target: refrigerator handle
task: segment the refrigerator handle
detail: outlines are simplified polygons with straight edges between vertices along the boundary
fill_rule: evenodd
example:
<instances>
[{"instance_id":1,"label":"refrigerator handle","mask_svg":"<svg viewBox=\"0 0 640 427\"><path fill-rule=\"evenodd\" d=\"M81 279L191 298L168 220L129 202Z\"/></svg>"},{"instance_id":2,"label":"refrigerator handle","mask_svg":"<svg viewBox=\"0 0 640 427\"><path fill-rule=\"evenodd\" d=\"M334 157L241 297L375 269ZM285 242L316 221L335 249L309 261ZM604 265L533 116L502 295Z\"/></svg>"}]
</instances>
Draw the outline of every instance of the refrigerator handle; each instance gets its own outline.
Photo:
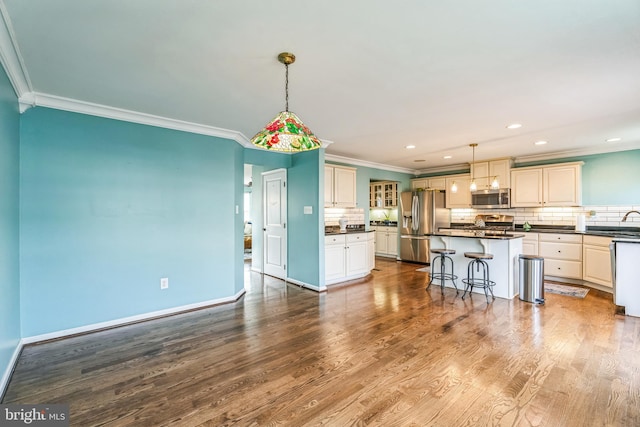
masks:
<instances>
[{"instance_id":1,"label":"refrigerator handle","mask_svg":"<svg viewBox=\"0 0 640 427\"><path fill-rule=\"evenodd\" d=\"M412 230L415 231L419 230L420 225L419 206L419 199L417 195L413 195L412 206Z\"/></svg>"}]
</instances>

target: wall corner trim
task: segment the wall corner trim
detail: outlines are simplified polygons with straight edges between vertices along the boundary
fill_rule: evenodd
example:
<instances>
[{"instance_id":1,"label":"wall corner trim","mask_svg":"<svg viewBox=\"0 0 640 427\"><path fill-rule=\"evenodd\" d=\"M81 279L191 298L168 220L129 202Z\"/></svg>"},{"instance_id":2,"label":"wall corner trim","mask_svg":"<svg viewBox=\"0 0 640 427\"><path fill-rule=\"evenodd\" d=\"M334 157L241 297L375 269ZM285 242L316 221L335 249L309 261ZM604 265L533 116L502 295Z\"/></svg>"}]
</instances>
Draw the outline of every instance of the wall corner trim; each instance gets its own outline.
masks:
<instances>
[{"instance_id":1,"label":"wall corner trim","mask_svg":"<svg viewBox=\"0 0 640 427\"><path fill-rule=\"evenodd\" d=\"M17 345L7 366L0 380L0 402L3 400L5 393L12 375L18 362L19 357L25 344L24 340L20 340Z\"/></svg>"}]
</instances>

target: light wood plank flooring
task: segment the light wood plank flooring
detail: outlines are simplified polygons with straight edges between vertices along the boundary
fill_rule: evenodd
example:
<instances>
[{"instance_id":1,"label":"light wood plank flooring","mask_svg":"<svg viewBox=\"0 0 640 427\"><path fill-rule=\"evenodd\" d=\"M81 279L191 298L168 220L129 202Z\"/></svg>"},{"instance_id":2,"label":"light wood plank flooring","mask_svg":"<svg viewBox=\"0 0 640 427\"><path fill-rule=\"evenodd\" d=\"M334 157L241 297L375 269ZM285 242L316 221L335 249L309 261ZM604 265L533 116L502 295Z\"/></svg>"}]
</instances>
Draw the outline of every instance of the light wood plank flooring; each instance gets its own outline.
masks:
<instances>
[{"instance_id":1,"label":"light wood plank flooring","mask_svg":"<svg viewBox=\"0 0 640 427\"><path fill-rule=\"evenodd\" d=\"M428 273L417 272L418 265L378 259L377 270L368 278L318 294L275 279L247 272L248 294L239 302L25 348L7 391L4 403L70 403L72 426L189 426L264 425L501 426L640 426L640 319L615 315L611 295L591 289L584 299L546 293L546 306L498 299L489 305L480 293L464 301L451 290L432 287L427 293Z\"/></svg>"}]
</instances>

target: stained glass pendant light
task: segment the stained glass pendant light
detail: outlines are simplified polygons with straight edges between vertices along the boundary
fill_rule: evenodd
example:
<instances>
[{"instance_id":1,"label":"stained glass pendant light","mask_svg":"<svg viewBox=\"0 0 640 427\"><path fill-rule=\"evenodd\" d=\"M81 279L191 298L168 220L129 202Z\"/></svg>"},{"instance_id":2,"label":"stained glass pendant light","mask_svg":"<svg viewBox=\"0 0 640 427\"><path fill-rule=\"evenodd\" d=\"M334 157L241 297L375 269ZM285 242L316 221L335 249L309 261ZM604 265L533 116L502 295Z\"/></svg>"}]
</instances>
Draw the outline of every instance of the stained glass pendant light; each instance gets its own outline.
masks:
<instances>
[{"instance_id":1,"label":"stained glass pendant light","mask_svg":"<svg viewBox=\"0 0 640 427\"><path fill-rule=\"evenodd\" d=\"M316 149L321 147L322 143L298 117L297 115L288 110L288 66L295 62L295 54L284 52L278 55L278 60L285 65L285 100L286 98L285 111L281 112L250 140L251 142L258 147L274 151L285 152L296 152Z\"/></svg>"}]
</instances>

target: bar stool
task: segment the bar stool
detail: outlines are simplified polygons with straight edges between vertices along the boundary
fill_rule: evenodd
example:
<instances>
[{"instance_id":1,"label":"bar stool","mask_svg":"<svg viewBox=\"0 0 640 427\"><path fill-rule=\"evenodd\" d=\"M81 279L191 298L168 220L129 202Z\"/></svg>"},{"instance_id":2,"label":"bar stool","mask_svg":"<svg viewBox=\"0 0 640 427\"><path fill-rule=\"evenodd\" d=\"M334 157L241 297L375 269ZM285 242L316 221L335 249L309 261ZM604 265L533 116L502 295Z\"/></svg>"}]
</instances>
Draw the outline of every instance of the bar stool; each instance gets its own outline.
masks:
<instances>
[{"instance_id":1,"label":"bar stool","mask_svg":"<svg viewBox=\"0 0 640 427\"><path fill-rule=\"evenodd\" d=\"M451 280L455 288L457 293L459 292L455 280L459 278L453 274L454 270L454 266L452 258L448 256L456 253L456 251L451 249L431 249L430 252L439 255L433 257L431 264L430 281L426 289L427 291L435 279L436 280L440 280L441 293L444 289L445 280ZM450 266L450 272L447 272L447 261ZM436 261L438 261L439 271L436 267Z\"/></svg>"},{"instance_id":2,"label":"bar stool","mask_svg":"<svg viewBox=\"0 0 640 427\"><path fill-rule=\"evenodd\" d=\"M489 266L485 260L489 260L493 259L493 255L488 253L465 252L464 256L471 259L468 265L467 278L462 280L466 285L462 298L463 300L468 290L470 295L473 290L473 287L479 287L483 288L488 304L489 302L489 292L493 300L495 298L491 287L495 286L495 282L489 279ZM476 277L476 272L478 273L482 272L482 277ZM474 273L474 267L476 271Z\"/></svg>"}]
</instances>

